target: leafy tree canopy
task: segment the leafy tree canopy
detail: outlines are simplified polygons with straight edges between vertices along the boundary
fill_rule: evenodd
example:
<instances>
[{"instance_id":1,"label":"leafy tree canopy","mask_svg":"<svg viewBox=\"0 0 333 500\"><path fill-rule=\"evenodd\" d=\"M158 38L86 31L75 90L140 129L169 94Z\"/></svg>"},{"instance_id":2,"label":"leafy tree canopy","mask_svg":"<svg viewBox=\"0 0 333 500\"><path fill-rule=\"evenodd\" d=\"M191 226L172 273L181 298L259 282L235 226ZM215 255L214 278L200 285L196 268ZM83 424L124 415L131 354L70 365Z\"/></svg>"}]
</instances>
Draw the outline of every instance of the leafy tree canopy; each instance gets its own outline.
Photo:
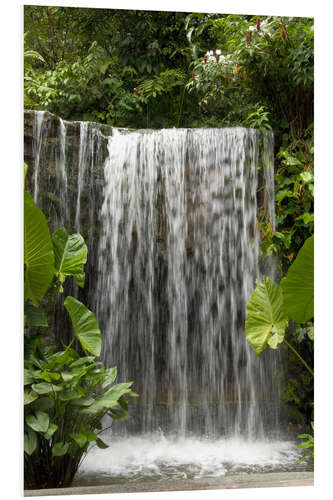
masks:
<instances>
[{"instance_id":1,"label":"leafy tree canopy","mask_svg":"<svg viewBox=\"0 0 333 500\"><path fill-rule=\"evenodd\" d=\"M276 184L277 226L275 232L262 214L258 221L263 237L263 252L281 255L284 269L291 263L304 242L313 232L313 55L314 33L313 18L234 15L84 8L25 6L24 12L25 50L25 106L34 109L46 109L66 119L88 120L132 128L247 126L274 131L276 152L275 178Z\"/></svg>"}]
</instances>

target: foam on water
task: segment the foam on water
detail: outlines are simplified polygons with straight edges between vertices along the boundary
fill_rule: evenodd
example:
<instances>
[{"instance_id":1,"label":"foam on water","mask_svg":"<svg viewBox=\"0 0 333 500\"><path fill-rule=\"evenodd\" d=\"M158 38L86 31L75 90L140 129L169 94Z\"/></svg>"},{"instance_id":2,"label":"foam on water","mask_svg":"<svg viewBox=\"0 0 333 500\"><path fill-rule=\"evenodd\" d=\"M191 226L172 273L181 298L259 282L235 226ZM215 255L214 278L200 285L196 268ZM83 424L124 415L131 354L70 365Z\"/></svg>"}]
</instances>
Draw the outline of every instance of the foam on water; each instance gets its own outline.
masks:
<instances>
[{"instance_id":1,"label":"foam on water","mask_svg":"<svg viewBox=\"0 0 333 500\"><path fill-rule=\"evenodd\" d=\"M96 447L92 448L83 462L78 474L76 481L81 484L96 481L98 477L108 482L120 483L124 480L131 481L169 479L197 479L211 477L219 477L240 472L267 472L296 470L296 460L302 455L294 441L266 440L249 441L240 438L220 439L213 440L203 437L192 437L182 438L174 436L165 436L161 431L150 434L125 438L109 438L110 449L102 450ZM304 468L304 464L297 467Z\"/></svg>"}]
</instances>

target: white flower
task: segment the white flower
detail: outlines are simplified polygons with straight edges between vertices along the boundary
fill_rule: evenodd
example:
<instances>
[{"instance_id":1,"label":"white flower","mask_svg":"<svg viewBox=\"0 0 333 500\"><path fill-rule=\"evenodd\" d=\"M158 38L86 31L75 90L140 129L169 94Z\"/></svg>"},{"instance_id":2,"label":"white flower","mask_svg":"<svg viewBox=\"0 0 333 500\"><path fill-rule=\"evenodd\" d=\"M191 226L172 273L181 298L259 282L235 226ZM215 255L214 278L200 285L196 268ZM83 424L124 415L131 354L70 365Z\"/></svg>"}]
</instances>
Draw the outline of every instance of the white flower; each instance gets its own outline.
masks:
<instances>
[{"instance_id":1,"label":"white flower","mask_svg":"<svg viewBox=\"0 0 333 500\"><path fill-rule=\"evenodd\" d=\"M221 55L221 50L218 49L215 51L217 55Z\"/></svg>"}]
</instances>

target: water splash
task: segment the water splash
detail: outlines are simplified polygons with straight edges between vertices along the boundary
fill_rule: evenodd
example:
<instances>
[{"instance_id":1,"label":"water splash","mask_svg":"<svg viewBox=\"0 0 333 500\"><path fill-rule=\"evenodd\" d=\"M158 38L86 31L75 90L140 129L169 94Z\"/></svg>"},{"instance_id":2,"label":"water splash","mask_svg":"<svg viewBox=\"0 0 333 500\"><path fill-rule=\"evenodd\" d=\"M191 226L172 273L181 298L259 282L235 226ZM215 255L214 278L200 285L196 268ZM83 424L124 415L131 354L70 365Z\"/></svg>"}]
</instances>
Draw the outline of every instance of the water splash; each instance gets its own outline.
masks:
<instances>
[{"instance_id":1,"label":"water splash","mask_svg":"<svg viewBox=\"0 0 333 500\"><path fill-rule=\"evenodd\" d=\"M149 434L122 439L115 437L109 440L110 450L91 449L84 461L75 480L75 484L81 485L92 484L117 484L142 481L158 481L164 479L198 479L210 477L221 477L242 472L250 473L264 472L305 470L310 466L306 463L296 466L295 464L302 454L293 441L279 441L259 440L255 442L236 438L226 440L222 438L213 441L203 437L192 437L180 438L176 436L165 437L162 433Z\"/></svg>"}]
</instances>

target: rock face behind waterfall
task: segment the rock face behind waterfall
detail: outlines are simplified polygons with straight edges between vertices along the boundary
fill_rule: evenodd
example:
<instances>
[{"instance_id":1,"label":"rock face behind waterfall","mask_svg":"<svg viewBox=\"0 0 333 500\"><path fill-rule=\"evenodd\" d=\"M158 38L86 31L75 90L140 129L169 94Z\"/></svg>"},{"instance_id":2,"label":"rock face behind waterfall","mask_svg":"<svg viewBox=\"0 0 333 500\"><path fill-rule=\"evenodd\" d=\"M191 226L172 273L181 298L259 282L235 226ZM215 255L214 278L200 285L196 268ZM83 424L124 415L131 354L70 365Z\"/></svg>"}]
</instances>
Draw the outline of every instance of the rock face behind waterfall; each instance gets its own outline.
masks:
<instances>
[{"instance_id":1,"label":"rock face behind waterfall","mask_svg":"<svg viewBox=\"0 0 333 500\"><path fill-rule=\"evenodd\" d=\"M140 397L132 418L126 424L127 431L152 431L160 428L164 431L213 435L260 436L279 427L279 396L274 382L277 366L277 352L266 352L260 359L248 348L244 333L245 310L247 301L261 272L257 223L258 205L265 204L266 212L274 228L274 191L272 157L273 137L251 129L240 128L218 129L182 129L127 131L87 122L66 122L46 112L26 111L25 116L25 159L29 165L28 188L48 217L52 230L65 224L69 232L80 231L88 243L87 281L83 291L73 288L67 292L80 296L96 314L104 336L103 358L107 365L118 365L119 380L133 380ZM59 303L55 313L60 327L57 336L66 340L66 321Z\"/></svg>"}]
</instances>

